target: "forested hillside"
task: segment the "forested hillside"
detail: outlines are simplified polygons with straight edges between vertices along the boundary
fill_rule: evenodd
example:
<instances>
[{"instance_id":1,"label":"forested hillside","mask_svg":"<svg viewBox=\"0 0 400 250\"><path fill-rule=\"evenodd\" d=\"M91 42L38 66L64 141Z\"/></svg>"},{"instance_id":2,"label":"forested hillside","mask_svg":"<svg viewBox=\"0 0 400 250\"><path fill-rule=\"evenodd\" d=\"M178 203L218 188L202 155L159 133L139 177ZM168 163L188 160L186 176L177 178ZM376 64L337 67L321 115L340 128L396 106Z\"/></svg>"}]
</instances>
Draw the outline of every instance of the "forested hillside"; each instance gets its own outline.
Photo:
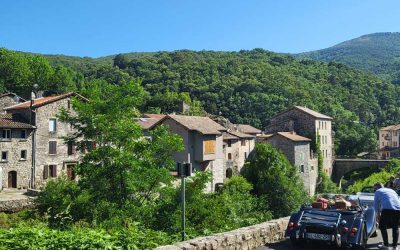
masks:
<instances>
[{"instance_id":1,"label":"forested hillside","mask_svg":"<svg viewBox=\"0 0 400 250\"><path fill-rule=\"evenodd\" d=\"M400 121L400 87L383 81L374 75L355 70L341 64L320 62L308 60L297 60L290 56L277 54L260 49L239 52L185 51L129 54L116 56L113 61L109 58L92 59L55 56L50 57L51 64L39 56L25 55L5 50L0 50L0 84L9 90L26 95L33 83L38 83L44 89L60 92L67 90L78 90L85 86L85 82L101 79L116 84L140 78L144 87L149 94L142 111L161 112L172 112L177 100L183 100L195 106L195 113L199 113L201 107L209 113L222 115L237 123L249 123L260 128L267 126L269 117L293 105L302 105L334 117L335 141L336 153L340 155L353 155L360 152L375 149L377 137L376 132L378 127ZM38 71L36 61L40 61L42 70ZM21 72L29 72L21 76ZM41 73L45 73L46 77L42 77Z\"/></svg>"},{"instance_id":2,"label":"forested hillside","mask_svg":"<svg viewBox=\"0 0 400 250\"><path fill-rule=\"evenodd\" d=\"M326 62L330 62L333 61L342 63L355 68L369 71L385 78L391 79L398 84L400 77L400 33L387 33L376 33L362 36L358 38L343 42L332 47L320 50L303 53L294 56L301 58L308 58Z\"/></svg>"}]
</instances>

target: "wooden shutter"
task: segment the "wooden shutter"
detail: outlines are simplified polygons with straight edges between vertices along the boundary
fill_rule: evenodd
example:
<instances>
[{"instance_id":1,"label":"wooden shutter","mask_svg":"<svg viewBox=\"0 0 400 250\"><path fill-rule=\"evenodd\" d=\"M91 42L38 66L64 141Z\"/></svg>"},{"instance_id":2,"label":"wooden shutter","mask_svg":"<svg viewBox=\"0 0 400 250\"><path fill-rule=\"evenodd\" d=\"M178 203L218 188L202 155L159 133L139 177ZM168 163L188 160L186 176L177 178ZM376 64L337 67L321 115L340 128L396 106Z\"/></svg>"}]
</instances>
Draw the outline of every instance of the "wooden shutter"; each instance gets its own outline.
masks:
<instances>
[{"instance_id":1,"label":"wooden shutter","mask_svg":"<svg viewBox=\"0 0 400 250\"><path fill-rule=\"evenodd\" d=\"M43 179L47 179L48 177L48 171L49 169L47 165L44 166L43 175Z\"/></svg>"},{"instance_id":2,"label":"wooden shutter","mask_svg":"<svg viewBox=\"0 0 400 250\"><path fill-rule=\"evenodd\" d=\"M57 142L55 141L49 141L49 154L57 154Z\"/></svg>"},{"instance_id":3,"label":"wooden shutter","mask_svg":"<svg viewBox=\"0 0 400 250\"><path fill-rule=\"evenodd\" d=\"M215 152L215 140L204 140L204 154L214 154Z\"/></svg>"},{"instance_id":4,"label":"wooden shutter","mask_svg":"<svg viewBox=\"0 0 400 250\"><path fill-rule=\"evenodd\" d=\"M57 165L53 165L51 166L52 168L52 177L57 177Z\"/></svg>"}]
</instances>

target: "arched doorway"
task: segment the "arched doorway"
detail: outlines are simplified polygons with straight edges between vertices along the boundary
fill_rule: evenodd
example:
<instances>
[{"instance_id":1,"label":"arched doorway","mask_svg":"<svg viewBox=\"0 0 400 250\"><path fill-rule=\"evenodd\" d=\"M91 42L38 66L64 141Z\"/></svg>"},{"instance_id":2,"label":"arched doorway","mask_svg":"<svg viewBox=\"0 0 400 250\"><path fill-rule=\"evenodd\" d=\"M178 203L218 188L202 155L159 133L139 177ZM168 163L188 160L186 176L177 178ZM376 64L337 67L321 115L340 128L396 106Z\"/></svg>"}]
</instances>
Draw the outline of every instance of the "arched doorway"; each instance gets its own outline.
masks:
<instances>
[{"instance_id":1,"label":"arched doorway","mask_svg":"<svg viewBox=\"0 0 400 250\"><path fill-rule=\"evenodd\" d=\"M231 178L233 174L233 172L232 168L227 168L226 173L226 178Z\"/></svg>"},{"instance_id":2,"label":"arched doorway","mask_svg":"<svg viewBox=\"0 0 400 250\"><path fill-rule=\"evenodd\" d=\"M8 172L8 188L17 188L17 172L15 171L12 171Z\"/></svg>"}]
</instances>

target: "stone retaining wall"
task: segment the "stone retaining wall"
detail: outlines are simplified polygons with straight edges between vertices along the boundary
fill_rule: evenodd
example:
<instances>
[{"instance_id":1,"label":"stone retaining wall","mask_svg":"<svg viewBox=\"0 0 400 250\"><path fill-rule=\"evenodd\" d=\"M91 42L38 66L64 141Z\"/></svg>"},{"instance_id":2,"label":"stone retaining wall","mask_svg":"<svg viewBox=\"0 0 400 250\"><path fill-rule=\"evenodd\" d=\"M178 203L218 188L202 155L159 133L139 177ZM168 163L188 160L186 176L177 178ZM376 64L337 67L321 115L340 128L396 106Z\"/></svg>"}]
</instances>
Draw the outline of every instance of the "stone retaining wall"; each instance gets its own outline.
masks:
<instances>
[{"instance_id":1,"label":"stone retaining wall","mask_svg":"<svg viewBox=\"0 0 400 250\"><path fill-rule=\"evenodd\" d=\"M158 250L177 250L181 249L188 250L220 250L227 249L231 250L244 249L253 249L264 245L268 243L273 243L282 240L284 237L284 232L289 221L289 216L288 217L282 218L251 226L237 229L232 231L216 234L211 236L201 237L186 241L177 243L173 245L161 246L155 249Z\"/></svg>"},{"instance_id":2,"label":"stone retaining wall","mask_svg":"<svg viewBox=\"0 0 400 250\"><path fill-rule=\"evenodd\" d=\"M20 211L24 209L31 208L35 207L34 206L33 203L31 199L17 199L13 200L10 200L0 201L0 212L12 213Z\"/></svg>"}]
</instances>

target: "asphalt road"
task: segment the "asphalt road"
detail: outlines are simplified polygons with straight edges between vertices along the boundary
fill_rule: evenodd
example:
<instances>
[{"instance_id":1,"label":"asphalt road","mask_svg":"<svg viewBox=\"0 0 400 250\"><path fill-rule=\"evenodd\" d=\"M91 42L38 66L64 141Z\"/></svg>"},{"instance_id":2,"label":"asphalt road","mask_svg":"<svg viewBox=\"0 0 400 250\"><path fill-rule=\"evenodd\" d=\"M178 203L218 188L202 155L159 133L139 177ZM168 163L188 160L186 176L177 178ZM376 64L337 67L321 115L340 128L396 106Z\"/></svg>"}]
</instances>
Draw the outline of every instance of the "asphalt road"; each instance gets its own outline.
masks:
<instances>
[{"instance_id":1,"label":"asphalt road","mask_svg":"<svg viewBox=\"0 0 400 250\"><path fill-rule=\"evenodd\" d=\"M333 247L329 247L325 245L316 245L318 244L312 245L307 245L300 247L296 247L292 246L289 240L287 240L277 243L269 244L263 247L257 248L257 250L288 250L286 249L295 250L293 249L300 250L305 250L303 249L310 250L326 249L324 250L332 249L336 249ZM378 236L373 238L368 239L368 245L367 249L371 249L371 250L375 249L379 249L377 245L383 243L382 238L380 233L378 230ZM391 245L392 239L391 229L388 230L389 238L389 242Z\"/></svg>"}]
</instances>

